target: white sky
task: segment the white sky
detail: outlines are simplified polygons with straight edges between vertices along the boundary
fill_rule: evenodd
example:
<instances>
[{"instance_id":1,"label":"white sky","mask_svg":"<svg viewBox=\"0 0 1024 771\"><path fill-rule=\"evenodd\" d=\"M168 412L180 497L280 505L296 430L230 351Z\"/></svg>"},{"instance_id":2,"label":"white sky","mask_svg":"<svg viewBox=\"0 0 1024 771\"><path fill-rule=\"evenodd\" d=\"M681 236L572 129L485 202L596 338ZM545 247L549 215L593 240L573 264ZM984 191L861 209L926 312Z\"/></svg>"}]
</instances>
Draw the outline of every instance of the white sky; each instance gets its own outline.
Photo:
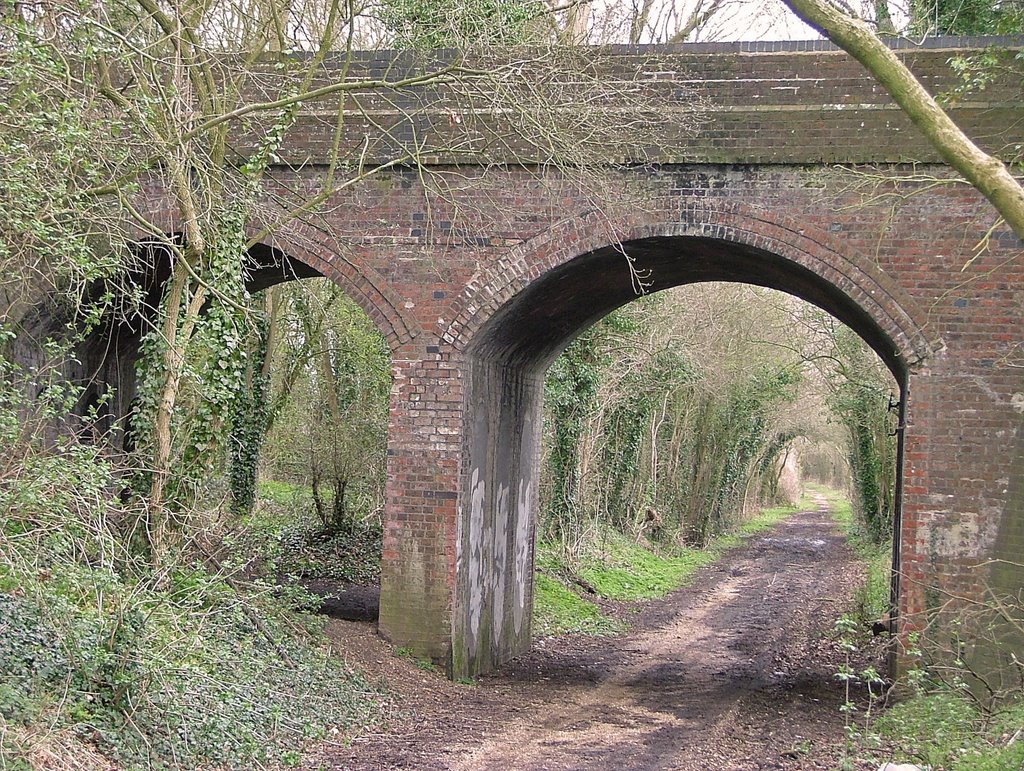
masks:
<instances>
[{"instance_id":1,"label":"white sky","mask_svg":"<svg viewBox=\"0 0 1024 771\"><path fill-rule=\"evenodd\" d=\"M783 3L772 0L741 0L735 9L727 9L723 11L723 23L714 38L725 41L776 40L801 40L816 39L821 37L818 33L806 25L789 10Z\"/></svg>"},{"instance_id":2,"label":"white sky","mask_svg":"<svg viewBox=\"0 0 1024 771\"><path fill-rule=\"evenodd\" d=\"M647 28L640 42L666 42L697 9L705 9L714 4L720 5L705 26L688 39L699 41L813 39L819 36L795 17L780 0L654 0L649 12ZM629 39L629 23L645 0L594 0L589 7L589 43L623 42Z\"/></svg>"},{"instance_id":3,"label":"white sky","mask_svg":"<svg viewBox=\"0 0 1024 771\"><path fill-rule=\"evenodd\" d=\"M690 37L690 41L798 40L817 39L821 36L798 19L781 0L654 0L650 10L648 28L642 42L662 42L667 40L696 9L718 6L708 22L697 34ZM590 18L591 42L610 42L628 39L628 21L644 3L644 0L594 0L590 5ZM874 14L874 5L870 0L847 0L848 5L867 18ZM907 0L890 0L889 7L898 26L905 17Z\"/></svg>"}]
</instances>

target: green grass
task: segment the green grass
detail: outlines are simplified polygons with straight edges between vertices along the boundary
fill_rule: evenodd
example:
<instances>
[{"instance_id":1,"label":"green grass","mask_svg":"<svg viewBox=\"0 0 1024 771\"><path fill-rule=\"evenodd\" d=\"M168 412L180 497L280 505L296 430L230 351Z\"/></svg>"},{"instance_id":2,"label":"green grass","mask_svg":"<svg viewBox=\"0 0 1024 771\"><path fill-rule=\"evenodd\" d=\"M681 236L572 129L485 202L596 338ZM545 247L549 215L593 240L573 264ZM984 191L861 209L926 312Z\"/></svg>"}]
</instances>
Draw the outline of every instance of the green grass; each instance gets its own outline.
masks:
<instances>
[{"instance_id":1,"label":"green grass","mask_svg":"<svg viewBox=\"0 0 1024 771\"><path fill-rule=\"evenodd\" d=\"M599 608L593 603L586 601L557 581L542 574L535 574L534 590L533 632L535 636L550 636L569 633L582 633L594 635L608 635L620 633L624 628L623 624L602 614Z\"/></svg>"},{"instance_id":2,"label":"green grass","mask_svg":"<svg viewBox=\"0 0 1024 771\"><path fill-rule=\"evenodd\" d=\"M828 488L809 485L809 488L825 496L829 505L830 515L843 531L849 546L866 565L865 581L857 590L855 597L857 620L862 623L869 623L882 617L890 610L891 596L892 552L892 541L888 539L879 543L873 542L857 519L850 502L841 492Z\"/></svg>"},{"instance_id":3,"label":"green grass","mask_svg":"<svg viewBox=\"0 0 1024 771\"><path fill-rule=\"evenodd\" d=\"M770 508L741 524L731 533L719 536L705 549L678 547L659 549L649 548L610 528L604 528L588 552L581 557L576 574L595 589L600 597L625 602L636 602L657 599L687 584L699 570L721 558L727 551L740 545L750 536L770 528L792 514L811 506L812 502L805 498L799 505ZM572 573L556 546L538 543L534 617L534 635L545 636L569 632L596 634L613 634L623 630L625 624L604 616L596 605L579 596L567 583L554 578Z\"/></svg>"},{"instance_id":4,"label":"green grass","mask_svg":"<svg viewBox=\"0 0 1024 771\"><path fill-rule=\"evenodd\" d=\"M258 497L262 500L268 501L281 506L286 506L301 501L312 501L312 490L308 487L275 480L261 480L258 484Z\"/></svg>"},{"instance_id":5,"label":"green grass","mask_svg":"<svg viewBox=\"0 0 1024 771\"><path fill-rule=\"evenodd\" d=\"M932 693L918 695L887 710L874 723L875 730L909 759L939 771L1011 771L1024 768L1024 734L1017 733L1024 727L1024 702L1019 702L988 718L984 717L966 696L944 687Z\"/></svg>"},{"instance_id":6,"label":"green grass","mask_svg":"<svg viewBox=\"0 0 1024 771\"><path fill-rule=\"evenodd\" d=\"M585 559L579 574L596 589L601 596L614 600L631 601L655 599L687 584L699 569L716 561L727 551L742 544L745 538L771 528L795 512L807 507L802 505L769 508L738 526L733 532L718 536L704 549L674 547L660 553L635 543L622 534L609 530L602 536L602 552Z\"/></svg>"},{"instance_id":7,"label":"green grass","mask_svg":"<svg viewBox=\"0 0 1024 771\"><path fill-rule=\"evenodd\" d=\"M815 503L809 494L805 494L796 505L782 506L765 509L755 516L738 526L735 531L741 535L751 535L759 533L771 528L796 512L815 508ZM732 536L721 536L721 540L728 541Z\"/></svg>"},{"instance_id":8,"label":"green grass","mask_svg":"<svg viewBox=\"0 0 1024 771\"><path fill-rule=\"evenodd\" d=\"M663 556L634 543L623 535L609 530L604 536L603 553L586 558L578 574L596 589L601 596L614 600L633 601L658 598L683 585L701 568L711 563L721 555L721 549L713 547L705 550L686 548L675 549L671 554Z\"/></svg>"}]
</instances>

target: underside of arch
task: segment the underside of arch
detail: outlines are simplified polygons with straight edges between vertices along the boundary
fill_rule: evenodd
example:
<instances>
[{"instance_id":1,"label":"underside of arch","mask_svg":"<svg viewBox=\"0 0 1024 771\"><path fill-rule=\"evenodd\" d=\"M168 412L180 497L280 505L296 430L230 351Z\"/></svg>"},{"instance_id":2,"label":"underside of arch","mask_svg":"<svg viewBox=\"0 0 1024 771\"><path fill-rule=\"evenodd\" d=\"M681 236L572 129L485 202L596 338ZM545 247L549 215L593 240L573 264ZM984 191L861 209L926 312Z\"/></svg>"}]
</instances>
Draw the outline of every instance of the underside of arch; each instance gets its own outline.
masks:
<instances>
[{"instance_id":1,"label":"underside of arch","mask_svg":"<svg viewBox=\"0 0 1024 771\"><path fill-rule=\"evenodd\" d=\"M516 276L501 287L487 287L481 294L504 297L500 307L485 308L466 348L469 355L518 367L545 367L577 335L611 311L645 293L651 293L686 284L708 281L742 282L780 290L817 305L854 329L881 357L899 382L940 345L928 336L925 316L891 279L862 259L850 258L805 236L784 242L767 239L755 232L729 228L730 237L720 237L718 225L638 229L639 237L591 249L551 267L540 276Z\"/></svg>"},{"instance_id":2,"label":"underside of arch","mask_svg":"<svg viewBox=\"0 0 1024 771\"><path fill-rule=\"evenodd\" d=\"M130 447L130 432L127 428L136 393L136 370L142 339L156 321L165 286L172 273L173 258L165 241L143 241L138 244L138 261L122 282L140 289L140 298L132 308L109 314L76 345L75 356L65 364L67 380L81 385L83 392L73 413L81 417L98 413L89 420L93 431L107 436L118 446ZM387 311L389 304L382 300L383 295L371 281L361 281L335 269L327 256L275 239L275 245L257 243L245 253L241 268L246 291L256 293L291 280L319 277L328 277L366 311L392 347L400 340L410 337L409 327L399 315ZM35 350L45 338L64 335L71 321L64 312L41 305L33 317L24 319L21 347L28 351ZM108 289L98 284L89 294L98 298Z\"/></svg>"}]
</instances>

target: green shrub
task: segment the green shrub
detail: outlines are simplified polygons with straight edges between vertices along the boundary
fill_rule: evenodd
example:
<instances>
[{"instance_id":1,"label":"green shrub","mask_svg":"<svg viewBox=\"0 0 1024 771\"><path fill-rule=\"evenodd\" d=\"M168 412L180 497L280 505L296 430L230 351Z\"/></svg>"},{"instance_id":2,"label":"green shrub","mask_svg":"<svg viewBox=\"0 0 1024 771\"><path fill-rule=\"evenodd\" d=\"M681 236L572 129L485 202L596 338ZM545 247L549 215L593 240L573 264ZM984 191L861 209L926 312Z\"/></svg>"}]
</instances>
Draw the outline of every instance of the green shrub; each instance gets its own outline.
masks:
<instances>
[{"instance_id":1,"label":"green shrub","mask_svg":"<svg viewBox=\"0 0 1024 771\"><path fill-rule=\"evenodd\" d=\"M938 771L1007 771L1024 768L1024 743L1021 732L1024 727L1024 702L1018 702L992 716L983 715L969 698L946 687L941 687L933 692L920 694L887 710L875 722L875 729L908 756Z\"/></svg>"},{"instance_id":2,"label":"green shrub","mask_svg":"<svg viewBox=\"0 0 1024 771\"><path fill-rule=\"evenodd\" d=\"M244 591L230 567L215 570L199 548L190 559L182 547L156 573L133 544L133 533L142 527L139 513L113 495L123 486L113 465L96 450L64 435L51 439L26 429L29 412L10 383L0 378L0 445L13 450L0 467L0 745L2 767L24 767L36 737L54 737L54 753L99 752L96 768L112 761L125 768L250 768L291 758L309 740L376 720L382 697L317 640L313 622L273 596L277 587L253 585ZM44 393L32 406L40 425L60 413L74 394L57 388ZM214 519L205 512L192 511L192 524Z\"/></svg>"}]
</instances>

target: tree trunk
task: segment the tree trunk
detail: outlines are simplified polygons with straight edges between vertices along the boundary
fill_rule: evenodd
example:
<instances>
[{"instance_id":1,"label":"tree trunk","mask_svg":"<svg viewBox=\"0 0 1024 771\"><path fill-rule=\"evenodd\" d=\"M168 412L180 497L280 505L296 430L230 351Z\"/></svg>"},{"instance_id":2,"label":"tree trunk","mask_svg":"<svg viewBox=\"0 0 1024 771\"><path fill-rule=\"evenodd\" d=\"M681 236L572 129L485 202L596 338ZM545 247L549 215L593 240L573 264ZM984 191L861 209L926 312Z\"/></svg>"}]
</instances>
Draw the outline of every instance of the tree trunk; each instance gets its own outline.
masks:
<instances>
[{"instance_id":1,"label":"tree trunk","mask_svg":"<svg viewBox=\"0 0 1024 771\"><path fill-rule=\"evenodd\" d=\"M320 483L321 475L314 462L311 475L311 488L315 509L324 529L329 529L329 519L320 491Z\"/></svg>"},{"instance_id":2,"label":"tree trunk","mask_svg":"<svg viewBox=\"0 0 1024 771\"><path fill-rule=\"evenodd\" d=\"M559 36L559 43L563 45L581 45L586 42L587 34L587 26L591 10L591 2L587 0L581 0L571 4L566 10L565 24Z\"/></svg>"},{"instance_id":3,"label":"tree trunk","mask_svg":"<svg viewBox=\"0 0 1024 771\"><path fill-rule=\"evenodd\" d=\"M653 0L643 0L641 7L636 10L630 26L630 44L636 45L640 43L649 20L650 14L653 4Z\"/></svg>"},{"instance_id":4,"label":"tree trunk","mask_svg":"<svg viewBox=\"0 0 1024 771\"><path fill-rule=\"evenodd\" d=\"M159 565L168 546L170 525L166 503L166 484L171 475L172 436L171 430L173 414L179 391L186 350L193 333L196 321L208 294L204 287L196 286L184 314L184 318L180 318L189 276L184 257L180 257L174 268L168 289L163 332L165 347L163 359L163 381L160 388L153 428L153 442L152 475L147 505L148 537L153 565Z\"/></svg>"},{"instance_id":5,"label":"tree trunk","mask_svg":"<svg viewBox=\"0 0 1024 771\"><path fill-rule=\"evenodd\" d=\"M346 521L346 498L347 480L341 476L336 474L334 481L334 498L332 508L332 512L333 520L331 526L331 531L340 531L344 529Z\"/></svg>"}]
</instances>

